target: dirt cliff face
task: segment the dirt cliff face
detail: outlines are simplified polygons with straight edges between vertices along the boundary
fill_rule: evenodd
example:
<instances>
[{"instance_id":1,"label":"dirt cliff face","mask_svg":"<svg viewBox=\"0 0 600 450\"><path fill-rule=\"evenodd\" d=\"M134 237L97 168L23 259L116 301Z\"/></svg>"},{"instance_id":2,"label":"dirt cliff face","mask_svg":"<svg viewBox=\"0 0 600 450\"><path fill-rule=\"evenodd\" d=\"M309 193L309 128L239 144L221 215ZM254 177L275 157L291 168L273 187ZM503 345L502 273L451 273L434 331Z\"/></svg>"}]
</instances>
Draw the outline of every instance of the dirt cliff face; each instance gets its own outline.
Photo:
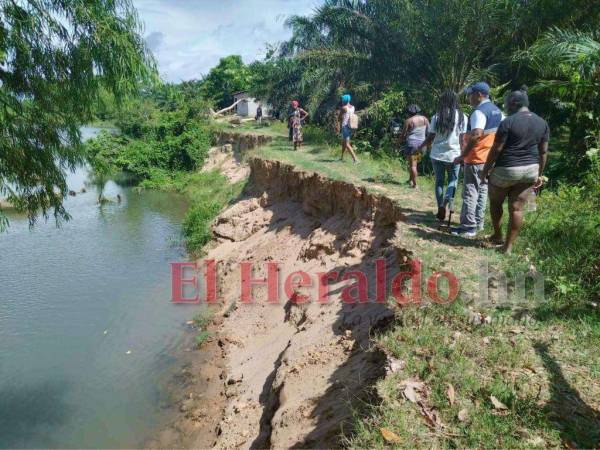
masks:
<instances>
[{"instance_id":1,"label":"dirt cliff face","mask_svg":"<svg viewBox=\"0 0 600 450\"><path fill-rule=\"evenodd\" d=\"M227 144L231 144L235 151L242 152L265 144L271 141L272 137L253 133L247 133L243 134L235 131L219 131L215 134L215 138L217 146L221 146Z\"/></svg>"},{"instance_id":2,"label":"dirt cliff face","mask_svg":"<svg viewBox=\"0 0 600 450\"><path fill-rule=\"evenodd\" d=\"M251 185L256 189L262 189L270 195L280 200L289 200L301 203L304 212L315 217L326 217L339 215L352 219L358 219L373 222L373 226L388 226L393 225L404 218L400 207L387 197L369 193L365 189L346 182L328 179L319 174L296 170L293 166L276 161L265 160L260 158L250 158L249 163L251 170Z\"/></svg>"},{"instance_id":3,"label":"dirt cliff face","mask_svg":"<svg viewBox=\"0 0 600 450\"><path fill-rule=\"evenodd\" d=\"M374 299L375 260L382 260L388 269L404 262L409 255L401 249L396 222L403 218L400 208L387 198L369 193L348 183L330 180L316 174L299 171L288 165L256 158L249 160L251 187L246 197L221 214L213 226L215 241L206 258L219 261L219 294L226 316L218 330L218 335L225 352L226 379L222 380L224 395L228 400L223 417L218 427L215 448L241 448L340 447L342 432L349 433L348 426L352 411L363 399L374 394L373 385L385 373L386 357L371 346L370 335L388 324L395 314L387 304L371 301L363 303L341 300L346 288L355 284L351 272L362 271L370 282L368 288L369 299ZM268 303L266 286L254 286L252 303L240 303L241 272L238 264L245 261L253 263L253 278L264 278L267 274L267 263L277 262L280 287L279 303ZM286 277L294 271L303 271L311 276L311 287L297 287L286 294L283 284ZM330 295L327 302L317 302L318 273L335 272L338 276L327 285ZM311 295L310 301L299 300L302 295Z\"/></svg>"}]
</instances>

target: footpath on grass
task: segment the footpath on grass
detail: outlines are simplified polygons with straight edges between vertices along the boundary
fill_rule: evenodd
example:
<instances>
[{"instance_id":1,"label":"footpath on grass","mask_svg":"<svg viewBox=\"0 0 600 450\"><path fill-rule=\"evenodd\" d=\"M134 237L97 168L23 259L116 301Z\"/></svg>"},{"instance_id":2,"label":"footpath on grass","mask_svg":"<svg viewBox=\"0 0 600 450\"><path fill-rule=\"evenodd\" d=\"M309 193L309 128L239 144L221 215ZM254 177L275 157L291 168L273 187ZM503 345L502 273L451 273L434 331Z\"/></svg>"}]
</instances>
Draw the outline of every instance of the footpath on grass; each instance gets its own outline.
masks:
<instances>
[{"instance_id":1,"label":"footpath on grass","mask_svg":"<svg viewBox=\"0 0 600 450\"><path fill-rule=\"evenodd\" d=\"M221 261L219 297L226 302L220 306L214 326L224 369L215 398L226 399L212 443L205 437L197 442L223 448L353 447L357 448L404 447L597 447L600 443L600 368L598 351L600 332L592 323L569 321L558 316L542 317L536 311L543 299L520 291L520 279L529 287L541 276L524 254L507 258L481 246L481 241L452 236L438 228L431 180L424 178L416 191L403 183L407 176L402 161L362 155L359 165L339 161L339 148L322 143L307 128L304 147L294 152L280 123L265 127L244 124L234 128L224 126L238 165L250 167L249 182L243 195L216 219L206 258ZM301 270L308 274L336 272L336 278L329 283L329 302L301 302L303 289L292 289L290 299L269 303L266 289L256 288L256 301L250 304L239 303L241 275L237 265L244 260L254 263L254 278L267 277L267 263L277 262L280 277ZM360 293L360 288L350 289L358 271L366 275L368 299L379 298L377 261L381 261L385 270L408 273L404 280L380 302L347 301ZM265 144L250 150L243 143L253 141ZM414 284L415 260L422 272ZM240 137L246 133L270 138ZM504 295L505 274L510 295ZM454 293L451 276L459 281ZM236 172L227 162L227 172Z\"/></svg>"}]
</instances>

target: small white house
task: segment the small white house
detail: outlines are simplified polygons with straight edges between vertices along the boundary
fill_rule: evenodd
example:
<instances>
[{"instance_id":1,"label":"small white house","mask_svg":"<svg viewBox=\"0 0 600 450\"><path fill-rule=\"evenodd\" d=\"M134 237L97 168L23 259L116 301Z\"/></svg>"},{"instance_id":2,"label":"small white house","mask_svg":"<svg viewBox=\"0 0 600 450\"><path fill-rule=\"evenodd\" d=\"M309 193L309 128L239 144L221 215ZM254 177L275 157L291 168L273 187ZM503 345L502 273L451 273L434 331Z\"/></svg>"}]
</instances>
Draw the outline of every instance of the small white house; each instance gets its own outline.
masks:
<instances>
[{"instance_id":1,"label":"small white house","mask_svg":"<svg viewBox=\"0 0 600 450\"><path fill-rule=\"evenodd\" d=\"M233 94L234 101L243 100L235 106L235 110L236 114L243 117L255 117L256 113L259 103L261 104L263 113L263 117L268 117L271 113L272 107L264 102L257 100L256 98L250 97L248 91L241 91Z\"/></svg>"}]
</instances>

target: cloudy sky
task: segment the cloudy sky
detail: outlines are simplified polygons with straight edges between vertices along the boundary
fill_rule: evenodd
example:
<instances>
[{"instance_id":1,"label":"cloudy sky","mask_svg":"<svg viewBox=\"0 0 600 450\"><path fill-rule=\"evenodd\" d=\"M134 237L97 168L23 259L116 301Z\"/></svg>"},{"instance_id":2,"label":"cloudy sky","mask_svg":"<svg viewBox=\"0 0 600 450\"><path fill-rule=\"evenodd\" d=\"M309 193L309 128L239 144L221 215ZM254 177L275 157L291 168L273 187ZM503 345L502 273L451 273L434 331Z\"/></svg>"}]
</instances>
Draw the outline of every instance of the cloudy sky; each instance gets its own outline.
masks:
<instances>
[{"instance_id":1,"label":"cloudy sky","mask_svg":"<svg viewBox=\"0 0 600 450\"><path fill-rule=\"evenodd\" d=\"M145 33L146 39L158 62L160 73L165 80L174 82L199 78L218 62L219 58L232 54L240 54L246 64L265 55L266 42L276 42L289 38L290 32L283 24L288 16L297 14L302 15L311 13L321 0L133 0L145 25Z\"/></svg>"}]
</instances>

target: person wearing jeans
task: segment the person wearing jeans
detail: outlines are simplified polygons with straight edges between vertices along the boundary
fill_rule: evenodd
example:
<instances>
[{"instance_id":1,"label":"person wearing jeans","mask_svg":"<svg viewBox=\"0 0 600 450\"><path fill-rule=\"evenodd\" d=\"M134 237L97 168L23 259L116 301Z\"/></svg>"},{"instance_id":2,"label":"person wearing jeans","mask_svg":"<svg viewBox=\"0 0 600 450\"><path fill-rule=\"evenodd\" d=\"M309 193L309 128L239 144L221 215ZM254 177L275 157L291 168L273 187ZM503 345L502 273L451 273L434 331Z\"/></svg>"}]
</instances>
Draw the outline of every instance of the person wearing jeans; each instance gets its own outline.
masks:
<instances>
[{"instance_id":1,"label":"person wearing jeans","mask_svg":"<svg viewBox=\"0 0 600 450\"><path fill-rule=\"evenodd\" d=\"M474 237L478 231L483 230L487 203L488 189L488 185L481 182L481 175L483 171L484 164L469 164L465 163L463 172L464 182L462 198L463 202L460 219L461 225L459 229L455 230L454 234L462 234L466 237Z\"/></svg>"},{"instance_id":2,"label":"person wearing jeans","mask_svg":"<svg viewBox=\"0 0 600 450\"><path fill-rule=\"evenodd\" d=\"M453 230L452 234L468 237L475 237L478 231L483 230L488 191L487 184L480 181L482 170L494 141L496 132L504 117L499 108L491 102L489 97L490 87L486 82L478 82L466 89L471 106L475 109L470 117L468 127L468 139L460 157L456 158L454 162L460 164L464 163L464 176L463 201L460 226Z\"/></svg>"},{"instance_id":3,"label":"person wearing jeans","mask_svg":"<svg viewBox=\"0 0 600 450\"><path fill-rule=\"evenodd\" d=\"M437 112L432 118L427 130L428 134L426 140L420 147L420 151L431 147L430 156L435 176L435 193L438 210L436 216L441 222L445 219L448 205L454 196L460 169L460 165L453 162L461 153L461 135L466 132L468 119L466 115L461 111L457 94L452 91L446 91L439 97ZM446 178L448 183L444 194Z\"/></svg>"},{"instance_id":4,"label":"person wearing jeans","mask_svg":"<svg viewBox=\"0 0 600 450\"><path fill-rule=\"evenodd\" d=\"M460 169L460 165L431 158L431 160L435 176L435 194L438 208L438 212L436 216L440 221L444 221L447 211L447 206L454 197L457 185ZM446 191L443 190L447 179Z\"/></svg>"}]
</instances>

